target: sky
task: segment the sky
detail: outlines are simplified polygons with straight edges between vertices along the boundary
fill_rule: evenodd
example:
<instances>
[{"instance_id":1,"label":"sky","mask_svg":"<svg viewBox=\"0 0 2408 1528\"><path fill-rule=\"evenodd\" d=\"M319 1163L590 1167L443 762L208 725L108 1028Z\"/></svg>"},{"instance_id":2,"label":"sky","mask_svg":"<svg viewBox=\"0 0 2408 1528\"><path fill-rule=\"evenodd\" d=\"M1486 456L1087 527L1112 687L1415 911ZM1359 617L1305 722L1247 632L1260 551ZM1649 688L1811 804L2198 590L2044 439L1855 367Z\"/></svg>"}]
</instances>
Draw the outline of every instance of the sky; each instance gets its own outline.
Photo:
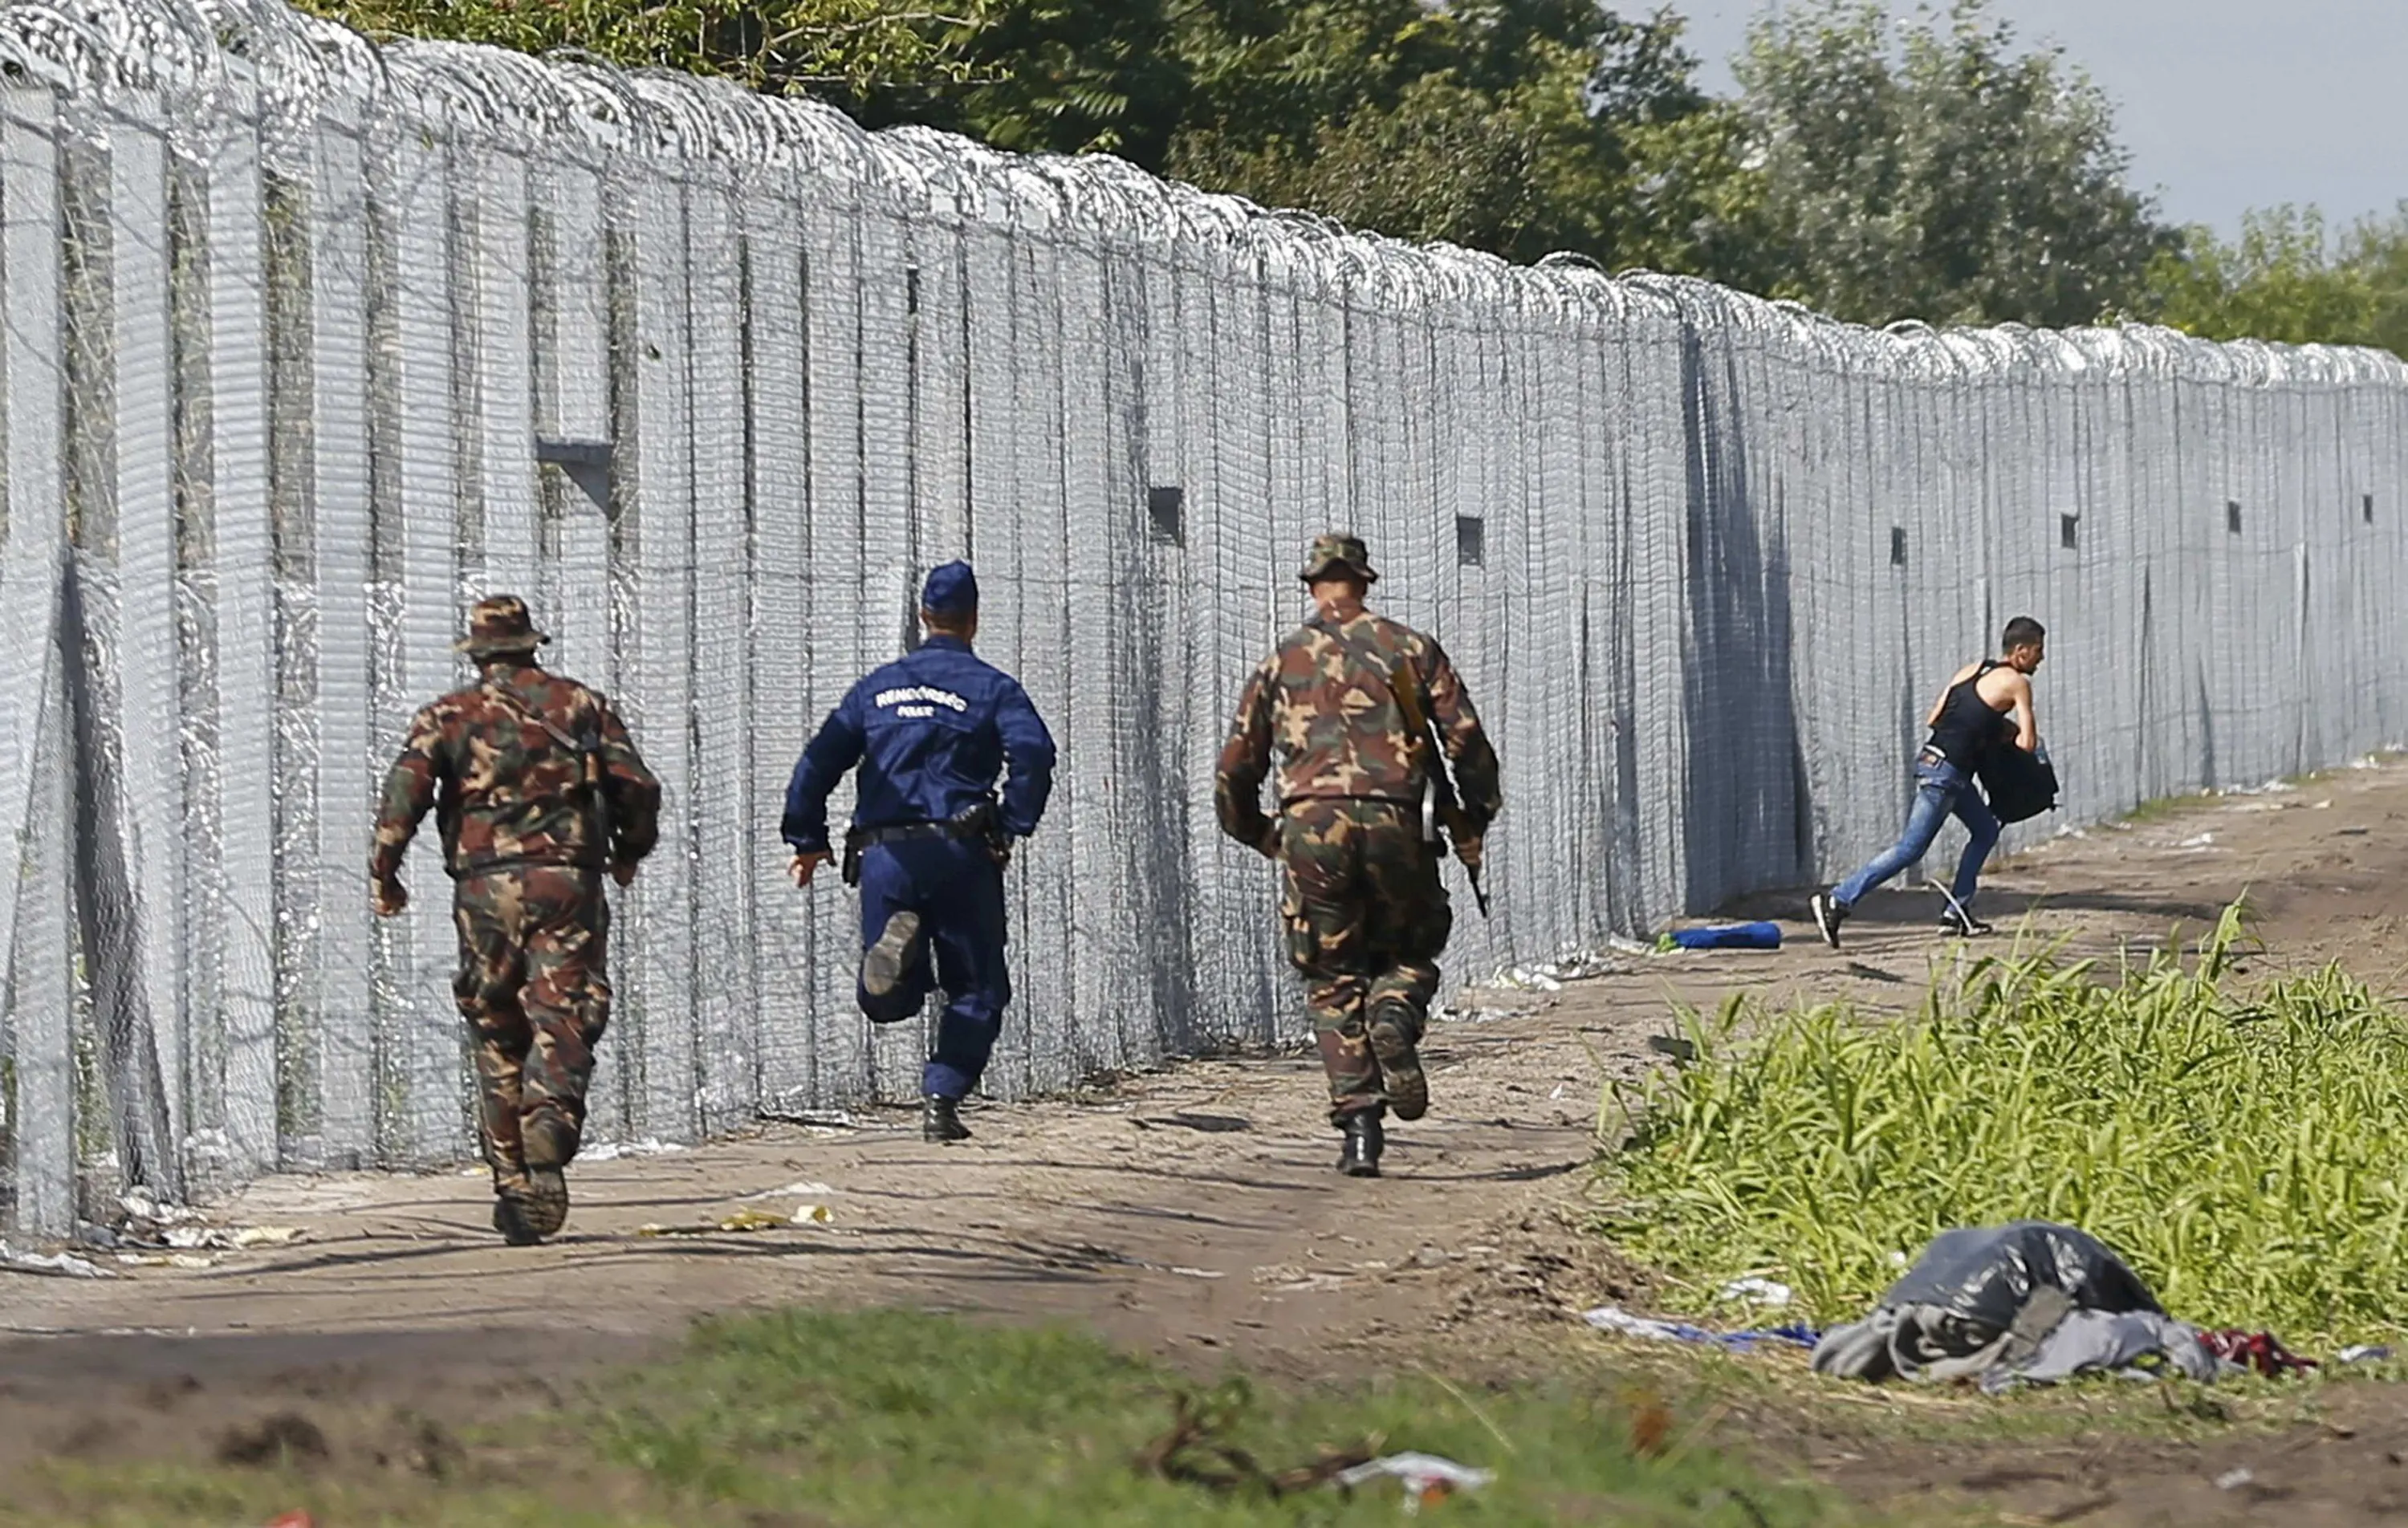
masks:
<instances>
[{"instance_id":1,"label":"sky","mask_svg":"<svg viewBox=\"0 0 2408 1528\"><path fill-rule=\"evenodd\" d=\"M2287 202L2319 204L2336 226L2371 212L2388 212L2408 194L2408 0L1994 0L1994 8L2027 41L2054 40L2104 89L2115 105L2118 136L2132 152L2132 183L2157 197L2161 215L2176 222L2205 222L2228 236L2237 231L2244 209ZM1735 89L1727 64L1763 0L1670 0L1671 8L1689 18L1688 45L1706 64L1705 83L1718 93ZM1633 15L1653 7L1626 2L1615 8Z\"/></svg>"}]
</instances>

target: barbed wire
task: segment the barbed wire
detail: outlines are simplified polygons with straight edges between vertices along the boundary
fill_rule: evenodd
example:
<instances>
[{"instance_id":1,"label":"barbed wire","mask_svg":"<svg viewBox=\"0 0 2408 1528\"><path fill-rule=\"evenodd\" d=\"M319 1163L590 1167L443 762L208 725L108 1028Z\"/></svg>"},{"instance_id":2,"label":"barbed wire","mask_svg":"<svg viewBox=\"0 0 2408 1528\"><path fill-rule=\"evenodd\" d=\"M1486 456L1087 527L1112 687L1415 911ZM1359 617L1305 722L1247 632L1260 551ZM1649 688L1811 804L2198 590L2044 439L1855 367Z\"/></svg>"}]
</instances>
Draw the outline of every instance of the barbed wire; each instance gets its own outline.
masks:
<instances>
[{"instance_id":1,"label":"barbed wire","mask_svg":"<svg viewBox=\"0 0 2408 1528\"><path fill-rule=\"evenodd\" d=\"M411 39L377 45L348 28L267 0L87 0L72 5L16 2L0 8L0 62L50 89L104 101L126 92L171 93L210 110L236 79L256 82L258 132L284 172L307 174L301 145L329 118L399 128L520 155L558 154L594 169L624 156L680 164L728 186L800 175L854 182L899 213L995 226L1065 241L1169 246L1241 261L1381 309L1426 315L1462 303L1519 313L1573 330L1629 323L1650 310L1745 333L1778 334L1840 365L1969 381L2017 366L2045 377L2175 375L2257 388L2408 383L2408 365L2386 352L2358 348L2202 340L2151 324L2129 323L2058 332L2015 326L1937 328L1914 320L1875 330L1690 278L1636 270L1609 275L1580 255L1557 254L1526 266L1445 244L1412 244L1346 227L1322 215L1269 207L1154 177L1111 156L1018 156L922 126L870 133L825 104L752 93L726 79L622 68L574 52L538 58L484 46Z\"/></svg>"}]
</instances>

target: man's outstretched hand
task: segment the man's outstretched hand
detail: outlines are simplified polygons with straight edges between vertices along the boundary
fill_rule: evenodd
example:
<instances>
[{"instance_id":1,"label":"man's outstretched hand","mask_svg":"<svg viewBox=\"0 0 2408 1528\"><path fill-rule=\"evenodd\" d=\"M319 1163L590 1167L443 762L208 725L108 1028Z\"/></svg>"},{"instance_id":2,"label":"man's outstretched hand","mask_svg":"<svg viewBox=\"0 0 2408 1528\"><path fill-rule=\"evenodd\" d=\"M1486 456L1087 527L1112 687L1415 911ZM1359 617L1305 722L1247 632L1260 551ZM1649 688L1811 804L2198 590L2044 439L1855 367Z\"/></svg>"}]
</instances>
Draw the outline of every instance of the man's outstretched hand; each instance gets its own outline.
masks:
<instances>
[{"instance_id":1,"label":"man's outstretched hand","mask_svg":"<svg viewBox=\"0 0 2408 1528\"><path fill-rule=\"evenodd\" d=\"M830 856L825 851L816 852L797 852L792 859L789 868L790 878L797 889L808 887L819 866L827 862Z\"/></svg>"},{"instance_id":2,"label":"man's outstretched hand","mask_svg":"<svg viewBox=\"0 0 2408 1528\"><path fill-rule=\"evenodd\" d=\"M390 918L399 915L407 908L409 900L407 889L397 878L388 878L372 881L371 904L373 911L380 917Z\"/></svg>"}]
</instances>

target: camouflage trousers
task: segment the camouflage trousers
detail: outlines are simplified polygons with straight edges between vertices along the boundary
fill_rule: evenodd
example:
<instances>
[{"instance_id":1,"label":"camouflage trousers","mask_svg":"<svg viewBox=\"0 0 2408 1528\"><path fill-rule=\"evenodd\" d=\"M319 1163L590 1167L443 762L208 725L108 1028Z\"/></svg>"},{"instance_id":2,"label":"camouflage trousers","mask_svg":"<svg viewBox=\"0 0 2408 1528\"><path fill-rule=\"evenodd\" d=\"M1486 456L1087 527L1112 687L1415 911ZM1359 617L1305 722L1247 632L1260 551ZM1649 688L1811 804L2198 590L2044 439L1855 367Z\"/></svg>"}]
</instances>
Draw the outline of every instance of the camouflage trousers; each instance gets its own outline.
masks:
<instances>
[{"instance_id":1,"label":"camouflage trousers","mask_svg":"<svg viewBox=\"0 0 2408 1528\"><path fill-rule=\"evenodd\" d=\"M1417 1043L1441 974L1436 963L1451 933L1452 912L1439 876L1439 848L1423 840L1417 808L1383 801L1308 799L1287 804L1281 823L1285 885L1283 912L1290 961L1306 980L1308 1005L1330 1090L1332 1119L1384 1107L1387 1098L1367 1030L1367 1016L1382 1007L1401 1006L1408 1032Z\"/></svg>"},{"instance_id":2,"label":"camouflage trousers","mask_svg":"<svg viewBox=\"0 0 2408 1528\"><path fill-rule=\"evenodd\" d=\"M543 1151L566 1164L581 1133L595 1047L607 1027L612 992L604 967L609 909L599 873L571 866L529 865L464 878L455 883L454 911L461 950L454 1000L473 1032L483 1153L498 1188L523 1186L527 1178L526 1135L540 1133Z\"/></svg>"}]
</instances>

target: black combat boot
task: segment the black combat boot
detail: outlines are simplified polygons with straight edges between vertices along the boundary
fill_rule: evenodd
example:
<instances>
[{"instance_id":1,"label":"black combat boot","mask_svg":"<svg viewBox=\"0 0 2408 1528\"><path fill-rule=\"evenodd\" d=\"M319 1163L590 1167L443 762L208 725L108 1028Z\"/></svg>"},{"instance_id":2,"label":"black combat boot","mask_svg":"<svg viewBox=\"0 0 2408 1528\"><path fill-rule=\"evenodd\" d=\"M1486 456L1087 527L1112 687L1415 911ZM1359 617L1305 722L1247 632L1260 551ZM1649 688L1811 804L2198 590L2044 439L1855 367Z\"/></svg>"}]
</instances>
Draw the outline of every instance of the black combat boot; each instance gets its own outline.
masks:
<instances>
[{"instance_id":1,"label":"black combat boot","mask_svg":"<svg viewBox=\"0 0 2408 1528\"><path fill-rule=\"evenodd\" d=\"M520 1194L514 1191L497 1191L493 1219L494 1227L509 1246L520 1247L539 1244L543 1238L529 1226L522 1207Z\"/></svg>"},{"instance_id":2,"label":"black combat boot","mask_svg":"<svg viewBox=\"0 0 2408 1528\"><path fill-rule=\"evenodd\" d=\"M918 1014L919 1004L897 1001L897 993L923 955L921 936L922 920L918 913L905 909L891 914L879 937L863 954L858 974L863 993L871 1001L865 1007L874 1022L896 1022Z\"/></svg>"},{"instance_id":3,"label":"black combat boot","mask_svg":"<svg viewBox=\"0 0 2408 1528\"><path fill-rule=\"evenodd\" d=\"M1389 997L1373 1006L1367 1021L1369 1042L1378 1061L1388 1103L1401 1120L1409 1121L1423 1118L1428 1105L1427 1084L1416 1047L1421 1021L1410 1004Z\"/></svg>"},{"instance_id":4,"label":"black combat boot","mask_svg":"<svg viewBox=\"0 0 2408 1528\"><path fill-rule=\"evenodd\" d=\"M960 1121L957 1110L957 1101L931 1092L924 1097L923 1127L924 1139L935 1144L969 1139L972 1134Z\"/></svg>"},{"instance_id":5,"label":"black combat boot","mask_svg":"<svg viewBox=\"0 0 2408 1528\"><path fill-rule=\"evenodd\" d=\"M547 1106L522 1120L523 1147L527 1171L527 1188L518 1206L526 1229L538 1238L554 1235L564 1227L570 1205L564 1171L566 1162L576 1153L578 1131L552 1107Z\"/></svg>"},{"instance_id":6,"label":"black combat boot","mask_svg":"<svg viewBox=\"0 0 2408 1528\"><path fill-rule=\"evenodd\" d=\"M1384 1135L1381 1113L1375 1109L1366 1109L1345 1115L1339 1125L1344 1138L1338 1168L1343 1175L1357 1178L1380 1177L1380 1159L1384 1147Z\"/></svg>"}]
</instances>

